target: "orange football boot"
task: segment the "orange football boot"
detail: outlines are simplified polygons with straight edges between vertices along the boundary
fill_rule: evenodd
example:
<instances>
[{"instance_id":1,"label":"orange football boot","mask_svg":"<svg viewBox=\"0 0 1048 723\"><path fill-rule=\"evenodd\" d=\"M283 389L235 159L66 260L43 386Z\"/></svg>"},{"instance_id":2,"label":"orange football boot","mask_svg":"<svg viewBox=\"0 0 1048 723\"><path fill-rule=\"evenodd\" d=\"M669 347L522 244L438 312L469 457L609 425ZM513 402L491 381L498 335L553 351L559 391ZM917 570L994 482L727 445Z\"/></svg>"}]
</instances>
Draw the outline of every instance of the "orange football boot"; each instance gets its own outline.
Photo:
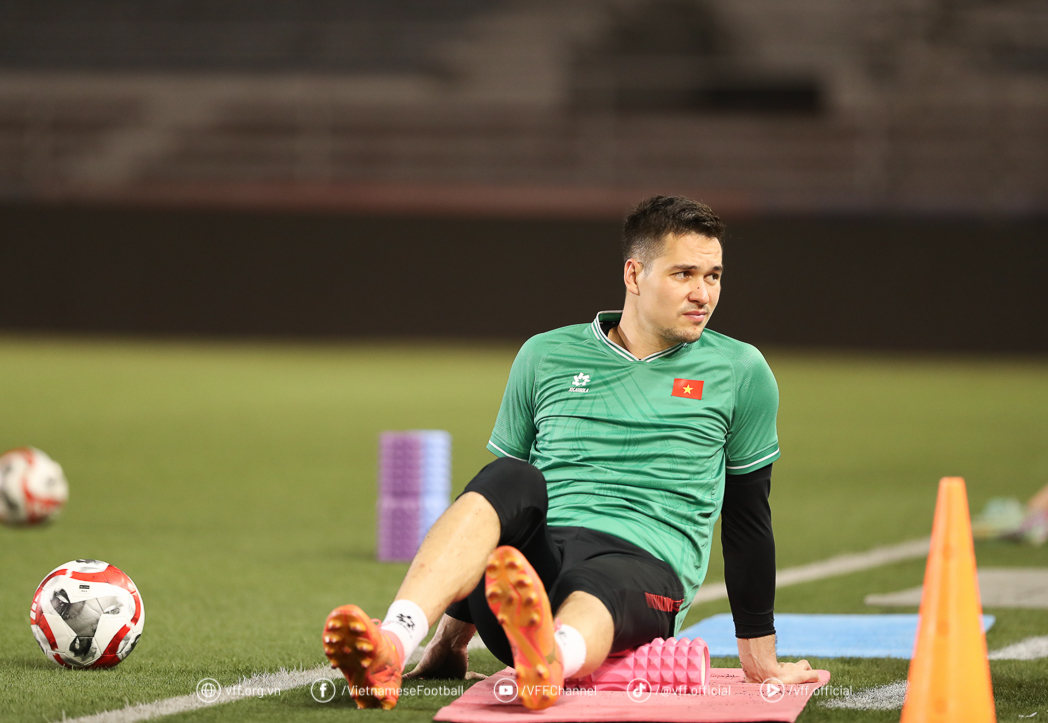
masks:
<instances>
[{"instance_id":1,"label":"orange football boot","mask_svg":"<svg viewBox=\"0 0 1048 723\"><path fill-rule=\"evenodd\" d=\"M324 651L332 666L340 670L350 686L350 693L360 709L369 708L393 709L397 704L401 685L404 658L400 641L394 636L380 629L380 621L369 618L357 605L343 605L332 611L327 618L323 638Z\"/></svg>"},{"instance_id":2,"label":"orange football boot","mask_svg":"<svg viewBox=\"0 0 1048 723\"><path fill-rule=\"evenodd\" d=\"M554 622L548 598L542 581L521 552L511 546L503 546L496 549L488 558L485 578L486 600L506 634L511 645L517 678L518 694L524 706L533 710L545 709L555 703L564 687L563 667L554 638Z\"/></svg>"}]
</instances>

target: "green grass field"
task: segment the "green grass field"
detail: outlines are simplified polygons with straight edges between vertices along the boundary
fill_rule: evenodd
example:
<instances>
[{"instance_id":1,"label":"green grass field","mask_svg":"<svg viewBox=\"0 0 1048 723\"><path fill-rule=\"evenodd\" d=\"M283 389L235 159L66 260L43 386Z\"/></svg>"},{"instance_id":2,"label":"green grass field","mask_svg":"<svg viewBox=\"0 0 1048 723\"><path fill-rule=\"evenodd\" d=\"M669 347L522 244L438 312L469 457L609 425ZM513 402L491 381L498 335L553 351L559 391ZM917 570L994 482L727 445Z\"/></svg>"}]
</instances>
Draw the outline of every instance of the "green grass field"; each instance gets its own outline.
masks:
<instances>
[{"instance_id":1,"label":"green grass field","mask_svg":"<svg viewBox=\"0 0 1048 723\"><path fill-rule=\"evenodd\" d=\"M484 449L515 349L508 346L287 345L53 340L0 337L0 448L33 444L63 464L70 483L71 500L58 522L36 529L0 529L0 719L8 721L58 720L194 692L197 681L210 676L227 685L256 672L321 665L320 629L329 609L350 600L381 616L407 566L374 561L377 434L386 429L442 428L454 438L454 487L459 490L491 456ZM776 465L772 497L780 568L928 535L939 477L964 475L973 510L1002 493L1024 499L1048 481L1048 362L782 353L767 353L782 390L779 428L783 457ZM145 633L136 651L113 671L70 671L48 664L29 631L28 608L39 580L58 564L81 556L107 560L130 574L141 590L146 610ZM340 720L349 715L382 716L395 723L427 720L449 699L424 686L391 713L354 710L349 700L317 705L304 688L185 713L178 720ZM883 612L863 605L863 596L920 584L923 560L782 589L776 606L779 612ZM1048 710L1048 660L992 663L1000 720ZM905 678L906 660L812 660L834 674L834 684L857 689ZM1048 610L990 610L999 620L987 636L990 649L1048 632ZM977 547L980 564L1048 567L1048 549L989 544ZM862 712L826 709L812 702L800 720L895 720L899 711ZM693 607L688 623L728 609L726 601ZM502 665L484 652L474 655L473 668L492 673ZM715 548L708 580L721 580L720 552Z\"/></svg>"}]
</instances>

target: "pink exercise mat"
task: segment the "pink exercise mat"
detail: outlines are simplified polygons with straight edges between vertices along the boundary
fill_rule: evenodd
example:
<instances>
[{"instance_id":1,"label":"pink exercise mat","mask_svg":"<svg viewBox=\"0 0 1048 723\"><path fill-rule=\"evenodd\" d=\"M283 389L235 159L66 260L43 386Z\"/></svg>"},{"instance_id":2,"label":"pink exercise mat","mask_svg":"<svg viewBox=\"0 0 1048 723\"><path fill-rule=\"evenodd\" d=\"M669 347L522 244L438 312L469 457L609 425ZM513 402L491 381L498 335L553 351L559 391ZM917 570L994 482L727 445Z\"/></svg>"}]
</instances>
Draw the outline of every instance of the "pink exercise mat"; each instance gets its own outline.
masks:
<instances>
[{"instance_id":1,"label":"pink exercise mat","mask_svg":"<svg viewBox=\"0 0 1048 723\"><path fill-rule=\"evenodd\" d=\"M766 689L767 701L761 694L761 685L745 682L740 669L710 669L708 693L677 695L656 693L639 703L632 696L643 698L643 691L600 691L589 689L566 690L555 705L542 711L528 711L518 701L501 702L496 695L497 685L502 691L503 698L507 698L508 681L516 682L513 668L507 668L472 687L453 703L439 710L433 720L454 723L522 723L527 720L558 723L602 721L713 723L768 721L795 721L812 695L831 678L829 672L819 670L819 683L785 686L784 690Z\"/></svg>"}]
</instances>

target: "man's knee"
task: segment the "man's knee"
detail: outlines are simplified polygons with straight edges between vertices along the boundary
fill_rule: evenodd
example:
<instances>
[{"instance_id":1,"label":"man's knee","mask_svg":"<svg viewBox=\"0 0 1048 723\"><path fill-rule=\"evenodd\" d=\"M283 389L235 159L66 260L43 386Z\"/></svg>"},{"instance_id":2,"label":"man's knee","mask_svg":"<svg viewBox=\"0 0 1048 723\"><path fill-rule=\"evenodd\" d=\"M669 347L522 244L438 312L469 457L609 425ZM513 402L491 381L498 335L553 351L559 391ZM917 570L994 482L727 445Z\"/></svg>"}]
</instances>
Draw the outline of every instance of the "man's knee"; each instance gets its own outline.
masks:
<instances>
[{"instance_id":1,"label":"man's knee","mask_svg":"<svg viewBox=\"0 0 1048 723\"><path fill-rule=\"evenodd\" d=\"M523 484L539 485L545 491L545 480L538 468L528 462L510 457L501 457L490 463L485 469L490 469L492 474L501 477L508 477L519 481Z\"/></svg>"},{"instance_id":2,"label":"man's knee","mask_svg":"<svg viewBox=\"0 0 1048 723\"><path fill-rule=\"evenodd\" d=\"M526 542L539 527L544 525L548 504L548 498L545 479L539 470L529 463L511 458L499 458L482 469L466 487L463 494L473 492L482 496L491 504L499 518L501 532L499 544L510 544L518 547Z\"/></svg>"},{"instance_id":3,"label":"man's knee","mask_svg":"<svg viewBox=\"0 0 1048 723\"><path fill-rule=\"evenodd\" d=\"M545 509L548 505L548 497L545 480L541 472L528 462L508 457L503 457L493 461L483 468L466 487L464 492L477 492L491 501L493 496L505 497L513 496L520 507Z\"/></svg>"},{"instance_id":4,"label":"man's knee","mask_svg":"<svg viewBox=\"0 0 1048 723\"><path fill-rule=\"evenodd\" d=\"M598 605L611 615L611 608L604 599L606 595L602 588L602 581L598 579L586 569L576 566L560 572L555 584L548 592L552 610L559 616L562 609L573 607L579 608Z\"/></svg>"},{"instance_id":5,"label":"man's knee","mask_svg":"<svg viewBox=\"0 0 1048 723\"><path fill-rule=\"evenodd\" d=\"M566 622L573 618L577 618L581 620L607 626L610 634L613 628L614 622L610 611L602 599L584 590L573 590L553 609L555 616L560 618Z\"/></svg>"},{"instance_id":6,"label":"man's knee","mask_svg":"<svg viewBox=\"0 0 1048 723\"><path fill-rule=\"evenodd\" d=\"M524 495L530 499L534 499L539 506L547 506L548 498L546 480L540 471L533 465L524 461L507 457L503 457L490 464L497 466L498 474L513 481L514 485L519 487Z\"/></svg>"},{"instance_id":7,"label":"man's knee","mask_svg":"<svg viewBox=\"0 0 1048 723\"><path fill-rule=\"evenodd\" d=\"M551 606L555 609L566 609L576 593L589 593L584 596L602 604L611 618L614 632L610 652L617 652L649 642L657 637L670 638L675 627L676 610L668 609L682 602L682 590L675 574L665 564L658 561L651 563L628 556L604 555L575 566L561 573L550 592ZM648 597L664 599L666 606L651 603ZM655 591L649 594L645 589Z\"/></svg>"}]
</instances>

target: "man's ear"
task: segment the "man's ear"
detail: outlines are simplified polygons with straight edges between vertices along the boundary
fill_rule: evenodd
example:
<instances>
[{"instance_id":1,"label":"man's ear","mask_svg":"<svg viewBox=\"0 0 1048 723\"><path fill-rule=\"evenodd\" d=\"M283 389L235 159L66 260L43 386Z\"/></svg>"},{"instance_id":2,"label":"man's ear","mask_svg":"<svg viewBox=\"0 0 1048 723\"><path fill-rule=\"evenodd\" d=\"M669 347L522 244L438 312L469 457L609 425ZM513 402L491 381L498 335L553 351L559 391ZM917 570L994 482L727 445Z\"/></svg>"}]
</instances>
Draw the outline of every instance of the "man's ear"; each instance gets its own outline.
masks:
<instances>
[{"instance_id":1,"label":"man's ear","mask_svg":"<svg viewBox=\"0 0 1048 723\"><path fill-rule=\"evenodd\" d=\"M624 271L624 283L628 292L629 293L639 297L640 291L638 283L638 278L644 270L643 264L637 259L630 258L625 262Z\"/></svg>"}]
</instances>

